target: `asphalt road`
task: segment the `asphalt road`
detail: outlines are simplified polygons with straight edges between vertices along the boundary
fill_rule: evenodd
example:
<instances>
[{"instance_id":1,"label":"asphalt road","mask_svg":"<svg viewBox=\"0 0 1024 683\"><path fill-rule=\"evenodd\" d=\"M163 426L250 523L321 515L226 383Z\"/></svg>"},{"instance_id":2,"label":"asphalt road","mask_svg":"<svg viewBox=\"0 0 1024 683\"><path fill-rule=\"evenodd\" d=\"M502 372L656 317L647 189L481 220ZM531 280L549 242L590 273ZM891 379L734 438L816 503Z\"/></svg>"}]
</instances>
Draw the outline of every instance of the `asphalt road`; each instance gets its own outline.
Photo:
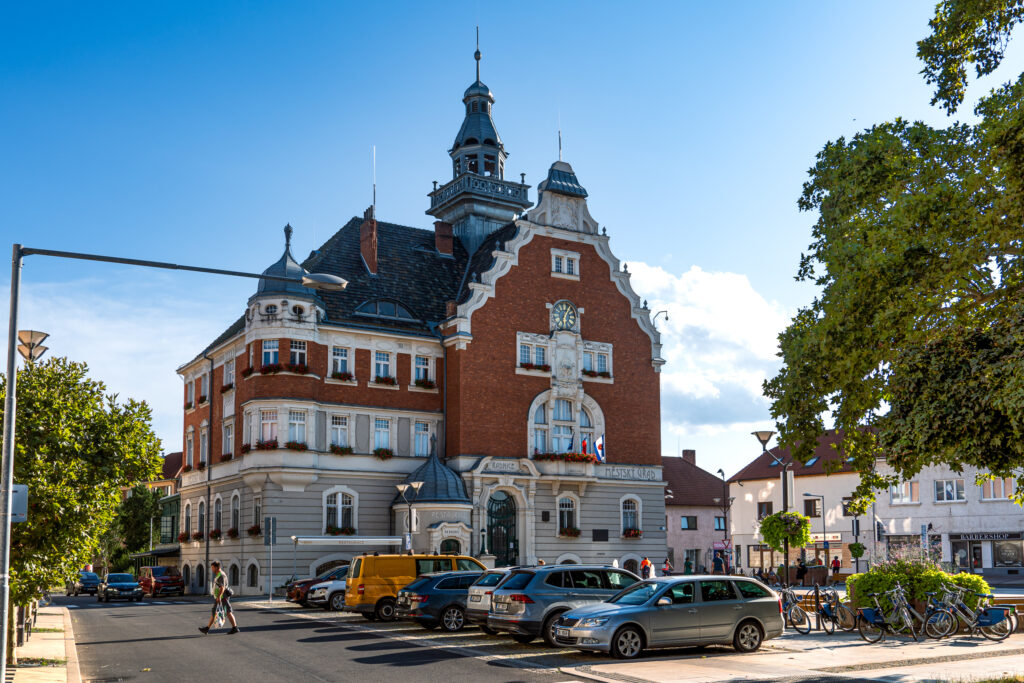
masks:
<instances>
[{"instance_id":1,"label":"asphalt road","mask_svg":"<svg viewBox=\"0 0 1024 683\"><path fill-rule=\"evenodd\" d=\"M579 680L541 664L512 657L506 660L479 656L437 645L436 633L393 623L383 629L362 619L341 621L324 612L324 621L314 612L287 614L239 603L234 607L242 633L228 636L225 629L204 637L196 628L207 623L211 603L172 598L162 601L99 603L93 598L84 596L76 598L56 598L55 603L70 606L83 681L275 681L357 681L361 683L406 681L447 683L541 681L548 683Z\"/></svg>"}]
</instances>

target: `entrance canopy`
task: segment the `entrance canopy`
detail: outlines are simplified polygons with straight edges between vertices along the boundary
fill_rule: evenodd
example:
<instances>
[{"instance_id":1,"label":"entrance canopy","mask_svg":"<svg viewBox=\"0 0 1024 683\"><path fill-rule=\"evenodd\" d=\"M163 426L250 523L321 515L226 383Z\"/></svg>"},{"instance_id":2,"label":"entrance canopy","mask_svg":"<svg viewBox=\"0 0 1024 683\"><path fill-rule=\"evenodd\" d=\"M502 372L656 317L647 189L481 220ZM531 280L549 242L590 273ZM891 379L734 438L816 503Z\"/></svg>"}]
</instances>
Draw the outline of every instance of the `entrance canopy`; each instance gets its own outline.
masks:
<instances>
[{"instance_id":1,"label":"entrance canopy","mask_svg":"<svg viewBox=\"0 0 1024 683\"><path fill-rule=\"evenodd\" d=\"M297 545L342 546L401 546L403 542L402 536L374 536L370 537L364 536L290 536L293 543Z\"/></svg>"}]
</instances>

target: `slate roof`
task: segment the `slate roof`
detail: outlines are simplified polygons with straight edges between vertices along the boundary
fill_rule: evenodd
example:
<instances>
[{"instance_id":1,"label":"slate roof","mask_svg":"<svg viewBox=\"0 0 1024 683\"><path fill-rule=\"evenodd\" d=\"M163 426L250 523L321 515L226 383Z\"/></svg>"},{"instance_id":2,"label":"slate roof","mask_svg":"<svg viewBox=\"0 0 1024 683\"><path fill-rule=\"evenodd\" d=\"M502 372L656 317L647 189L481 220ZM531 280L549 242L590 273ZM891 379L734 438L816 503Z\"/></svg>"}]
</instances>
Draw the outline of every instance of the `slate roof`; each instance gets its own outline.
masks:
<instances>
[{"instance_id":1,"label":"slate roof","mask_svg":"<svg viewBox=\"0 0 1024 683\"><path fill-rule=\"evenodd\" d=\"M443 503L472 504L466 492L463 480L458 474L441 462L436 453L430 455L426 462L405 478L404 483L419 481L424 482L417 493L410 488L403 497L401 493L397 493L392 504L411 502L416 503Z\"/></svg>"},{"instance_id":2,"label":"slate roof","mask_svg":"<svg viewBox=\"0 0 1024 683\"><path fill-rule=\"evenodd\" d=\"M778 448L769 449L767 453L763 453L729 479L730 482L767 479L777 479L780 475L781 468L769 454L773 454L784 463L794 463L790 469L796 477L820 475L826 475L825 464L830 462L843 460L841 468L834 473L855 471L834 446L841 440L841 432L829 430L820 436L812 458L805 464L794 461L788 449Z\"/></svg>"},{"instance_id":3,"label":"slate roof","mask_svg":"<svg viewBox=\"0 0 1024 683\"><path fill-rule=\"evenodd\" d=\"M572 168L567 162L557 161L549 168L548 177L538 185L538 192L550 191L574 197L586 198L588 193L579 182Z\"/></svg>"},{"instance_id":4,"label":"slate roof","mask_svg":"<svg viewBox=\"0 0 1024 683\"><path fill-rule=\"evenodd\" d=\"M461 303L468 299L470 293L469 284L473 282L479 282L481 274L489 269L494 263L493 251L504 246L505 242L511 239L515 236L518 229L515 223L509 223L489 236L484 240L470 259L466 275L460 284L457 301Z\"/></svg>"},{"instance_id":5,"label":"slate roof","mask_svg":"<svg viewBox=\"0 0 1024 683\"><path fill-rule=\"evenodd\" d=\"M721 503L715 503L714 498L722 498L725 493L725 486L722 479L681 457L663 457L661 461L663 469L663 478L667 482L666 493L670 490L673 497L664 499L666 506L700 506L721 507Z\"/></svg>"},{"instance_id":6,"label":"slate roof","mask_svg":"<svg viewBox=\"0 0 1024 683\"><path fill-rule=\"evenodd\" d=\"M162 466L161 479L174 479L180 474L182 467L182 452L167 453L164 458Z\"/></svg>"}]
</instances>

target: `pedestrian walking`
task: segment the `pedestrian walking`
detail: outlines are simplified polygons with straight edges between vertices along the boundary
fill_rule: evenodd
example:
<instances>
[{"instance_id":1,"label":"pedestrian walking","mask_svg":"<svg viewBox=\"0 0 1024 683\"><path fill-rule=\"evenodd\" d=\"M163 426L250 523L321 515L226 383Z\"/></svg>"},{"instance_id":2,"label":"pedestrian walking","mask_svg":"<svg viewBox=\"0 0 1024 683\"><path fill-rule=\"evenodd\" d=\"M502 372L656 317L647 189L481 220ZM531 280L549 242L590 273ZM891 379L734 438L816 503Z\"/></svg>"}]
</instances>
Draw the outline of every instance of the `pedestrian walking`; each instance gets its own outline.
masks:
<instances>
[{"instance_id":1,"label":"pedestrian walking","mask_svg":"<svg viewBox=\"0 0 1024 683\"><path fill-rule=\"evenodd\" d=\"M832 584L836 583L838 579L838 575L841 567L841 562L839 556L834 556L834 557L831 563L832 575Z\"/></svg>"},{"instance_id":2,"label":"pedestrian walking","mask_svg":"<svg viewBox=\"0 0 1024 683\"><path fill-rule=\"evenodd\" d=\"M691 558L687 557L684 562L684 575L689 575L693 574L693 562Z\"/></svg>"},{"instance_id":3,"label":"pedestrian walking","mask_svg":"<svg viewBox=\"0 0 1024 683\"><path fill-rule=\"evenodd\" d=\"M652 569L652 564L649 559L646 555L641 562L641 576L643 579L647 579L651 577Z\"/></svg>"},{"instance_id":4,"label":"pedestrian walking","mask_svg":"<svg viewBox=\"0 0 1024 683\"><path fill-rule=\"evenodd\" d=\"M663 575L667 576L671 574L673 568L670 562L669 558L666 558L663 567Z\"/></svg>"},{"instance_id":5,"label":"pedestrian walking","mask_svg":"<svg viewBox=\"0 0 1024 683\"><path fill-rule=\"evenodd\" d=\"M217 619L219 609L223 610L227 619L231 624L232 628L228 631L228 635L238 633L239 629L230 604L230 598L234 592L227 584L227 577L221 569L220 561L213 561L210 566L212 578L214 603L210 619L207 625L198 629L204 635L208 634Z\"/></svg>"},{"instance_id":6,"label":"pedestrian walking","mask_svg":"<svg viewBox=\"0 0 1024 683\"><path fill-rule=\"evenodd\" d=\"M713 562L713 569L712 573L716 575L723 574L725 573L725 564L720 552L716 551L714 555Z\"/></svg>"},{"instance_id":7,"label":"pedestrian walking","mask_svg":"<svg viewBox=\"0 0 1024 683\"><path fill-rule=\"evenodd\" d=\"M796 581L800 583L801 586L805 585L804 581L807 574L808 570L807 566L804 560L800 560L796 572Z\"/></svg>"}]
</instances>

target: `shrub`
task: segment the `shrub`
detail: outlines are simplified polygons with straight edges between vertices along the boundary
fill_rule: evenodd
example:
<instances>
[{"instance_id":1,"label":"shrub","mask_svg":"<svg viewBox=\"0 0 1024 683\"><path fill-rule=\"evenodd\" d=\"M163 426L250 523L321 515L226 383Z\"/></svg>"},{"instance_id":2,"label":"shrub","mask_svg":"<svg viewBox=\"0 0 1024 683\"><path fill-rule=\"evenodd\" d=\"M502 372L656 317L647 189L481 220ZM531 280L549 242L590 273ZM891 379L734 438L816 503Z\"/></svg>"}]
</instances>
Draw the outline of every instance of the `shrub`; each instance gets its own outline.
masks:
<instances>
[{"instance_id":1,"label":"shrub","mask_svg":"<svg viewBox=\"0 0 1024 683\"><path fill-rule=\"evenodd\" d=\"M855 542L848 545L851 556L855 559L860 559L865 553L866 549L865 545L858 542Z\"/></svg>"},{"instance_id":2,"label":"shrub","mask_svg":"<svg viewBox=\"0 0 1024 683\"><path fill-rule=\"evenodd\" d=\"M988 584L979 576L966 573L950 574L941 570L936 563L926 559L915 560L897 559L879 563L867 571L850 576L846 582L851 601L857 607L873 606L874 601L866 595L891 590L898 582L906 591L908 600L921 603L926 602L928 592L935 592L941 589L944 584L952 584L966 588L973 592L986 594L990 592ZM977 601L976 597L970 594L965 597L965 602L973 609Z\"/></svg>"},{"instance_id":3,"label":"shrub","mask_svg":"<svg viewBox=\"0 0 1024 683\"><path fill-rule=\"evenodd\" d=\"M794 512L780 512L765 517L760 523L759 532L765 544L782 553L786 540L791 548L801 548L811 543L810 530L810 520L807 516Z\"/></svg>"}]
</instances>

